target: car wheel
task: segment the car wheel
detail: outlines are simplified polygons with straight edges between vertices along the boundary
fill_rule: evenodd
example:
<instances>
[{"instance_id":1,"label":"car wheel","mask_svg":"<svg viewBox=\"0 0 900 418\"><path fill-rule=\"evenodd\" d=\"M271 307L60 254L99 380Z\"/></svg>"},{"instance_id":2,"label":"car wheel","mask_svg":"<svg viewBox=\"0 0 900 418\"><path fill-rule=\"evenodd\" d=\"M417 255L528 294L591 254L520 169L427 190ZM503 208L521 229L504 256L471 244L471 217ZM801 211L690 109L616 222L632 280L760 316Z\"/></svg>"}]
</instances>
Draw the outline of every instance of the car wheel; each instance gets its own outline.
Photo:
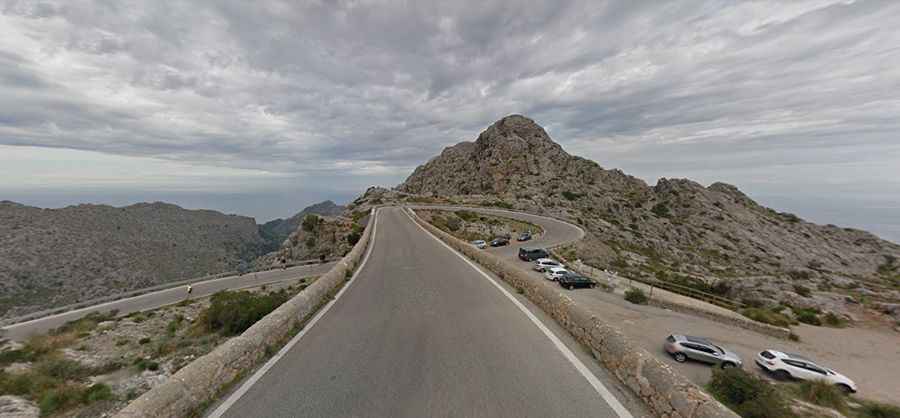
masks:
<instances>
[{"instance_id":1,"label":"car wheel","mask_svg":"<svg viewBox=\"0 0 900 418\"><path fill-rule=\"evenodd\" d=\"M776 370L774 373L775 377L779 379L780 380L790 380L792 376L791 375L790 373L784 370Z\"/></svg>"},{"instance_id":2,"label":"car wheel","mask_svg":"<svg viewBox=\"0 0 900 418\"><path fill-rule=\"evenodd\" d=\"M722 369L728 369L736 367L737 366L733 363L729 362L723 362L721 366Z\"/></svg>"},{"instance_id":3,"label":"car wheel","mask_svg":"<svg viewBox=\"0 0 900 418\"><path fill-rule=\"evenodd\" d=\"M676 361L680 363L684 363L687 359L686 355L682 353L678 352L680 353L675 353L673 356L675 360Z\"/></svg>"},{"instance_id":4,"label":"car wheel","mask_svg":"<svg viewBox=\"0 0 900 418\"><path fill-rule=\"evenodd\" d=\"M836 385L840 391L846 395L848 395L852 393L853 392L851 388L848 385L844 384L838 384Z\"/></svg>"},{"instance_id":5,"label":"car wheel","mask_svg":"<svg viewBox=\"0 0 900 418\"><path fill-rule=\"evenodd\" d=\"M569 285L567 287L569 290L573 290L574 289L574 285Z\"/></svg>"}]
</instances>

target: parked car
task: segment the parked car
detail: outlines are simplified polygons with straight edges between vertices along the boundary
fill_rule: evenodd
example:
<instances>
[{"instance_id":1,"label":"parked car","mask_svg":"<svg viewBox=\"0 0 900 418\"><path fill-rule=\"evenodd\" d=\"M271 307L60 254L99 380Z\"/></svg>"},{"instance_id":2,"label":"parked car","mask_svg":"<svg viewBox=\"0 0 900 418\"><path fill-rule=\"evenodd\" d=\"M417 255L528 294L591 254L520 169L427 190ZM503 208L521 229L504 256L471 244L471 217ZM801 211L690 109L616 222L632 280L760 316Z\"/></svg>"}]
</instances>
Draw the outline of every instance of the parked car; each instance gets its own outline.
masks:
<instances>
[{"instance_id":1,"label":"parked car","mask_svg":"<svg viewBox=\"0 0 900 418\"><path fill-rule=\"evenodd\" d=\"M544 275L547 280L555 281L569 271L564 268L558 267L550 267L545 270Z\"/></svg>"},{"instance_id":2,"label":"parked car","mask_svg":"<svg viewBox=\"0 0 900 418\"><path fill-rule=\"evenodd\" d=\"M555 260L548 258L542 258L535 261L533 269L539 272L544 272L548 268L552 267L556 267L565 268L565 266L559 262Z\"/></svg>"},{"instance_id":3,"label":"parked car","mask_svg":"<svg viewBox=\"0 0 900 418\"><path fill-rule=\"evenodd\" d=\"M742 367L742 361L739 355L731 351L727 350L705 338L672 334L667 337L664 346L665 351L669 353L678 362L684 362L690 359L719 366L724 369L735 367Z\"/></svg>"},{"instance_id":4,"label":"parked car","mask_svg":"<svg viewBox=\"0 0 900 418\"><path fill-rule=\"evenodd\" d=\"M757 355L756 364L764 370L773 374L780 379L821 380L833 384L846 393L857 393L857 386L851 379L830 369L819 365L807 358L797 354L791 354L769 349L761 352Z\"/></svg>"},{"instance_id":5,"label":"parked car","mask_svg":"<svg viewBox=\"0 0 900 418\"><path fill-rule=\"evenodd\" d=\"M556 280L560 285L560 286L570 290L577 288L593 288L597 286L597 283L593 280L589 278L570 271L566 271L556 278Z\"/></svg>"},{"instance_id":6,"label":"parked car","mask_svg":"<svg viewBox=\"0 0 900 418\"><path fill-rule=\"evenodd\" d=\"M480 249L484 249L487 247L487 243L483 240L475 240L470 243Z\"/></svg>"},{"instance_id":7,"label":"parked car","mask_svg":"<svg viewBox=\"0 0 900 418\"><path fill-rule=\"evenodd\" d=\"M505 237L496 237L495 239L491 241L490 245L493 247L497 247L509 245L509 239Z\"/></svg>"},{"instance_id":8,"label":"parked car","mask_svg":"<svg viewBox=\"0 0 900 418\"><path fill-rule=\"evenodd\" d=\"M523 242L521 241L527 241L532 239L532 233L529 231L527 231L521 234L517 237L517 241Z\"/></svg>"},{"instance_id":9,"label":"parked car","mask_svg":"<svg viewBox=\"0 0 900 418\"><path fill-rule=\"evenodd\" d=\"M530 248L520 247L518 254L518 256L521 260L531 262L543 258L549 258L549 254L546 250L539 248Z\"/></svg>"}]
</instances>

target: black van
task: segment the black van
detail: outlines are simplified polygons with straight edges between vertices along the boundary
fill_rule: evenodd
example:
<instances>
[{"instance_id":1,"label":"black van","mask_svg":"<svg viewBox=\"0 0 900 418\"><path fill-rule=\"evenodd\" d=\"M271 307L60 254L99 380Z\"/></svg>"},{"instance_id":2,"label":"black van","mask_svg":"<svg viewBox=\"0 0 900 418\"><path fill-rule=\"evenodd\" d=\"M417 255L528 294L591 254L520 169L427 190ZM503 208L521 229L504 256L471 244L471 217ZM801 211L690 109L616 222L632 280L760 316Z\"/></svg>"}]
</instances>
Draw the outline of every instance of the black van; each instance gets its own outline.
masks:
<instances>
[{"instance_id":1,"label":"black van","mask_svg":"<svg viewBox=\"0 0 900 418\"><path fill-rule=\"evenodd\" d=\"M549 254L546 250L539 248L528 248L522 247L519 249L518 256L522 261L533 261L542 258L549 258Z\"/></svg>"}]
</instances>

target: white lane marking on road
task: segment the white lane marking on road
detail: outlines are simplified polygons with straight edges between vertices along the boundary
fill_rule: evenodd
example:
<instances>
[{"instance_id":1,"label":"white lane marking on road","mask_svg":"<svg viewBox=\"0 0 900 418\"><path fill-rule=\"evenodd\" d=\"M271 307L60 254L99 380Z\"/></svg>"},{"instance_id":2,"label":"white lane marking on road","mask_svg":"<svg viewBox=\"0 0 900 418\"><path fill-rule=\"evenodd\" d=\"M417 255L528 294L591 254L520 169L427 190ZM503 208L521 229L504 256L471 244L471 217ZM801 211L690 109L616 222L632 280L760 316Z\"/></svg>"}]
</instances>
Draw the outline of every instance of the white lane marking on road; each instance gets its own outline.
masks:
<instances>
[{"instance_id":1,"label":"white lane marking on road","mask_svg":"<svg viewBox=\"0 0 900 418\"><path fill-rule=\"evenodd\" d=\"M64 316L69 316L78 314L112 305L135 300L135 299L144 298L169 292L177 291L184 288L187 284L185 284L152 292L116 300L60 313L13 324L1 328L5 330L9 330L29 325L38 322L53 319ZM190 283L191 286L205 285L225 280L233 280L242 276L226 276L228 277L217 278L199 282ZM284 272L284 270L272 270L272 274ZM296 266L302 268L307 266Z\"/></svg>"},{"instance_id":2,"label":"white lane marking on road","mask_svg":"<svg viewBox=\"0 0 900 418\"><path fill-rule=\"evenodd\" d=\"M562 354L590 384L620 418L634 418L631 414L599 380L575 354L526 307L500 284L478 266L413 220L410 214L404 209L403 211L409 219L427 234L464 261L484 277L499 290L534 323Z\"/></svg>"},{"instance_id":3,"label":"white lane marking on road","mask_svg":"<svg viewBox=\"0 0 900 418\"><path fill-rule=\"evenodd\" d=\"M242 397L282 358L300 341L331 308L354 282L368 260L373 248L375 244L377 228L377 217L378 211L376 210L369 247L362 261L351 278L332 300L327 303L310 321L305 327L255 373L241 385L241 387L229 396L217 409L207 416L207 418L220 418Z\"/></svg>"}]
</instances>

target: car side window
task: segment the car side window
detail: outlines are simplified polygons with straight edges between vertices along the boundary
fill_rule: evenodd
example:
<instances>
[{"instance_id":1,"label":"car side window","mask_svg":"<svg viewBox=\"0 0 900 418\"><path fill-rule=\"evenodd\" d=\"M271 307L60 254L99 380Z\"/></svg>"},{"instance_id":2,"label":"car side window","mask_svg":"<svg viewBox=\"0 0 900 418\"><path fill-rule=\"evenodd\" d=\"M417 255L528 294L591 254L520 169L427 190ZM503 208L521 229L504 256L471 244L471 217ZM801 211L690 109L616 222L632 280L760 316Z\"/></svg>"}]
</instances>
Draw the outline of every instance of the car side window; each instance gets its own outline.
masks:
<instances>
[{"instance_id":1,"label":"car side window","mask_svg":"<svg viewBox=\"0 0 900 418\"><path fill-rule=\"evenodd\" d=\"M806 364L805 368L809 370L823 375L827 375L827 372L823 369L811 364Z\"/></svg>"},{"instance_id":2,"label":"car side window","mask_svg":"<svg viewBox=\"0 0 900 418\"><path fill-rule=\"evenodd\" d=\"M800 361L788 360L783 360L783 362L787 364L795 367L806 368L806 367L805 363L799 362Z\"/></svg>"}]
</instances>

